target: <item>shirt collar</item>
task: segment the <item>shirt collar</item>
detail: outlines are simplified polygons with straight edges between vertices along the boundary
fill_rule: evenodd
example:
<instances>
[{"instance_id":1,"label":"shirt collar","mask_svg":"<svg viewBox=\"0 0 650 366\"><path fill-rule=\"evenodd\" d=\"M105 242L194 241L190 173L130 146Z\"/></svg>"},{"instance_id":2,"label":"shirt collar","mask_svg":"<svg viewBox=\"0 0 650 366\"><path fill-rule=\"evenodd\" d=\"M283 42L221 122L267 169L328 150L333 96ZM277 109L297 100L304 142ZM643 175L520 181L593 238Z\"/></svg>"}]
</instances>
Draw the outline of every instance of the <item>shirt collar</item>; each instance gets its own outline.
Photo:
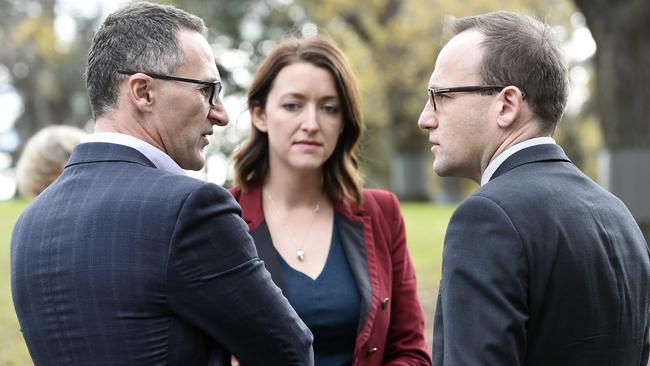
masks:
<instances>
[{"instance_id":1,"label":"shirt collar","mask_svg":"<svg viewBox=\"0 0 650 366\"><path fill-rule=\"evenodd\" d=\"M492 176L496 171L501 164L509 157L521 150L530 147L538 145L547 144L556 144L556 141L551 137L537 137L516 144L508 148L500 154L493 160L489 164L483 173L481 179L481 186L482 186L489 182Z\"/></svg>"},{"instance_id":2,"label":"shirt collar","mask_svg":"<svg viewBox=\"0 0 650 366\"><path fill-rule=\"evenodd\" d=\"M97 142L118 144L134 148L144 155L159 169L178 175L186 175L186 173L171 157L149 143L127 134L112 132L100 132L84 136L81 140L81 143Z\"/></svg>"}]
</instances>

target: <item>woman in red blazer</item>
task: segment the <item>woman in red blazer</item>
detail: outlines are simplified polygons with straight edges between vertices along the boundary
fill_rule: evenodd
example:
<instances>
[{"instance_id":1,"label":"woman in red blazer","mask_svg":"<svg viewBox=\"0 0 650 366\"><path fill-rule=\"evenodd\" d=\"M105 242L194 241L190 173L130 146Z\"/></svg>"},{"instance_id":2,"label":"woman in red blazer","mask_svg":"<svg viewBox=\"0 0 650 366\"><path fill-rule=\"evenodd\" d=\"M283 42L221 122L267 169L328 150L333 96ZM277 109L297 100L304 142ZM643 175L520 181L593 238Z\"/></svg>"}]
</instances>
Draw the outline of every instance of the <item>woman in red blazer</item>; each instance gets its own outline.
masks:
<instances>
[{"instance_id":1,"label":"woman in red blazer","mask_svg":"<svg viewBox=\"0 0 650 366\"><path fill-rule=\"evenodd\" d=\"M363 129L356 82L345 57L331 41L321 36L291 38L280 43L260 64L248 93L248 105L253 125L248 140L234 155L235 185L231 191L241 206L258 251L273 279L314 334L315 366L352 365L431 365L431 360L424 338L424 315L417 295L415 274L406 244L404 223L396 196L386 191L363 189L357 165L356 148Z\"/></svg>"}]
</instances>

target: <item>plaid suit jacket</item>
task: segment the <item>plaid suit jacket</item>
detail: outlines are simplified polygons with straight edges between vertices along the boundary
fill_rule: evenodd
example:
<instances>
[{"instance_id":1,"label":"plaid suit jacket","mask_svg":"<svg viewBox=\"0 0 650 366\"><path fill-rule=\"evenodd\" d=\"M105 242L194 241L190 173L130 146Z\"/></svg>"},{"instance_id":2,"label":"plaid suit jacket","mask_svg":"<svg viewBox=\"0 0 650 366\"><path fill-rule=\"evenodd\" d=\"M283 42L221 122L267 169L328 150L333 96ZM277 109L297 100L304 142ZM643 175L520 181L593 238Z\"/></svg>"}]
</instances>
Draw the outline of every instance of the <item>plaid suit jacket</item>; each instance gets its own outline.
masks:
<instances>
[{"instance_id":1,"label":"plaid suit jacket","mask_svg":"<svg viewBox=\"0 0 650 366\"><path fill-rule=\"evenodd\" d=\"M34 200L16 222L11 242L11 280L14 305L30 353L36 365L229 365L229 352L237 354L242 363L252 365L308 365L312 363L311 334L273 283L257 254L238 205L227 191L221 187L185 176L174 175L158 169L137 150L122 145L103 143L85 143L77 146L59 179Z\"/></svg>"}]
</instances>

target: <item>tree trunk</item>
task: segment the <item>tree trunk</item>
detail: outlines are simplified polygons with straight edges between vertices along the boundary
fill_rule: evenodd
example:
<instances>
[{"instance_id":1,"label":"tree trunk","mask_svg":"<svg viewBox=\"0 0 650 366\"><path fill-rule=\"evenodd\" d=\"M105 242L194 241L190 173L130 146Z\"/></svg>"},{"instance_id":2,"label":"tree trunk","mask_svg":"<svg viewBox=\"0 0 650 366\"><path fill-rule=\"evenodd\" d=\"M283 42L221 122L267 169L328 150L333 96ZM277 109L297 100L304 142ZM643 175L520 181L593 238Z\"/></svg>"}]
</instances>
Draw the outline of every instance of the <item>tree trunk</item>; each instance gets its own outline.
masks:
<instances>
[{"instance_id":1,"label":"tree trunk","mask_svg":"<svg viewBox=\"0 0 650 366\"><path fill-rule=\"evenodd\" d=\"M619 149L606 150L601 154L600 159L601 184L606 188L618 196L627 206L636 219L645 235L647 242L650 231L650 196L648 189L650 186L650 149L645 149L635 148L631 149L617 148Z\"/></svg>"},{"instance_id":2,"label":"tree trunk","mask_svg":"<svg viewBox=\"0 0 650 366\"><path fill-rule=\"evenodd\" d=\"M420 201L424 201L428 200L427 183L427 169L429 169L426 159L422 154L410 154L396 151L391 160L391 189L401 200Z\"/></svg>"},{"instance_id":3,"label":"tree trunk","mask_svg":"<svg viewBox=\"0 0 650 366\"><path fill-rule=\"evenodd\" d=\"M650 184L640 182L644 179L642 172L650 170L650 126L647 122L650 111L650 104L646 89L650 83L650 48L647 43L647 34L650 34L650 1L626 0L615 1L604 0L574 0L584 15L597 45L595 57L596 75L596 101L606 147L609 158L602 164L604 168L601 175L606 186L626 203L643 229L646 240L650 240ZM629 158L634 162L632 167Z\"/></svg>"}]
</instances>

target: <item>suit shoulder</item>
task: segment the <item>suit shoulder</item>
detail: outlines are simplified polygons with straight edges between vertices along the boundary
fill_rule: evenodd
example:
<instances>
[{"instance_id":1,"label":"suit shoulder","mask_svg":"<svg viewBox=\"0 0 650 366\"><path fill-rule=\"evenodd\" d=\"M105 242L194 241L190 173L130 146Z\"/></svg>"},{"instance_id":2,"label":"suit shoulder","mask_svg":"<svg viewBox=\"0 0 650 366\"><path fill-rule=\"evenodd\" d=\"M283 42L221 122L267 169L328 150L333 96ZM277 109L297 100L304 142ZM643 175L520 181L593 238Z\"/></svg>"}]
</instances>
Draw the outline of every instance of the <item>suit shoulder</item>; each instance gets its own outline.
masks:
<instances>
[{"instance_id":1,"label":"suit shoulder","mask_svg":"<svg viewBox=\"0 0 650 366\"><path fill-rule=\"evenodd\" d=\"M364 189L363 192L364 197L363 210L372 216L393 220L401 217L401 210L398 198L395 194L389 191L378 189Z\"/></svg>"},{"instance_id":2,"label":"suit shoulder","mask_svg":"<svg viewBox=\"0 0 650 366\"><path fill-rule=\"evenodd\" d=\"M363 194L365 202L364 206L365 205L372 204L376 204L383 208L388 208L396 202L399 202L395 194L389 191L378 189L363 189Z\"/></svg>"},{"instance_id":3,"label":"suit shoulder","mask_svg":"<svg viewBox=\"0 0 650 366\"><path fill-rule=\"evenodd\" d=\"M239 200L239 199L243 193L243 192L240 188L233 186L227 189L233 196L238 202Z\"/></svg>"},{"instance_id":4,"label":"suit shoulder","mask_svg":"<svg viewBox=\"0 0 650 366\"><path fill-rule=\"evenodd\" d=\"M162 172L158 178L171 185L173 185L183 189L193 190L199 187L207 185L218 187L222 190L226 192L226 189L213 183L185 175L180 175L166 172Z\"/></svg>"},{"instance_id":5,"label":"suit shoulder","mask_svg":"<svg viewBox=\"0 0 650 366\"><path fill-rule=\"evenodd\" d=\"M493 195L487 194L483 194L479 190L473 194L462 201L460 203L454 212L454 216L459 213L466 213L475 214L481 211L488 211L499 212L507 215L504 208L500 203Z\"/></svg>"},{"instance_id":6,"label":"suit shoulder","mask_svg":"<svg viewBox=\"0 0 650 366\"><path fill-rule=\"evenodd\" d=\"M131 194L139 195L143 198L145 197L149 200L169 203L182 201L200 192L199 197L204 195L231 196L226 189L218 185L185 175L179 175L163 171L156 169L152 169L155 171L148 174L143 174L138 184L139 188L131 190Z\"/></svg>"},{"instance_id":7,"label":"suit shoulder","mask_svg":"<svg viewBox=\"0 0 650 366\"><path fill-rule=\"evenodd\" d=\"M555 178L540 176L540 173L532 169L525 169L525 167L519 167L512 171L508 172L494 180L480 187L472 196L484 197L494 202L500 206L506 206L515 202L527 201L528 202L538 200L543 202L544 198L548 196L550 190L555 190L558 184Z\"/></svg>"}]
</instances>

